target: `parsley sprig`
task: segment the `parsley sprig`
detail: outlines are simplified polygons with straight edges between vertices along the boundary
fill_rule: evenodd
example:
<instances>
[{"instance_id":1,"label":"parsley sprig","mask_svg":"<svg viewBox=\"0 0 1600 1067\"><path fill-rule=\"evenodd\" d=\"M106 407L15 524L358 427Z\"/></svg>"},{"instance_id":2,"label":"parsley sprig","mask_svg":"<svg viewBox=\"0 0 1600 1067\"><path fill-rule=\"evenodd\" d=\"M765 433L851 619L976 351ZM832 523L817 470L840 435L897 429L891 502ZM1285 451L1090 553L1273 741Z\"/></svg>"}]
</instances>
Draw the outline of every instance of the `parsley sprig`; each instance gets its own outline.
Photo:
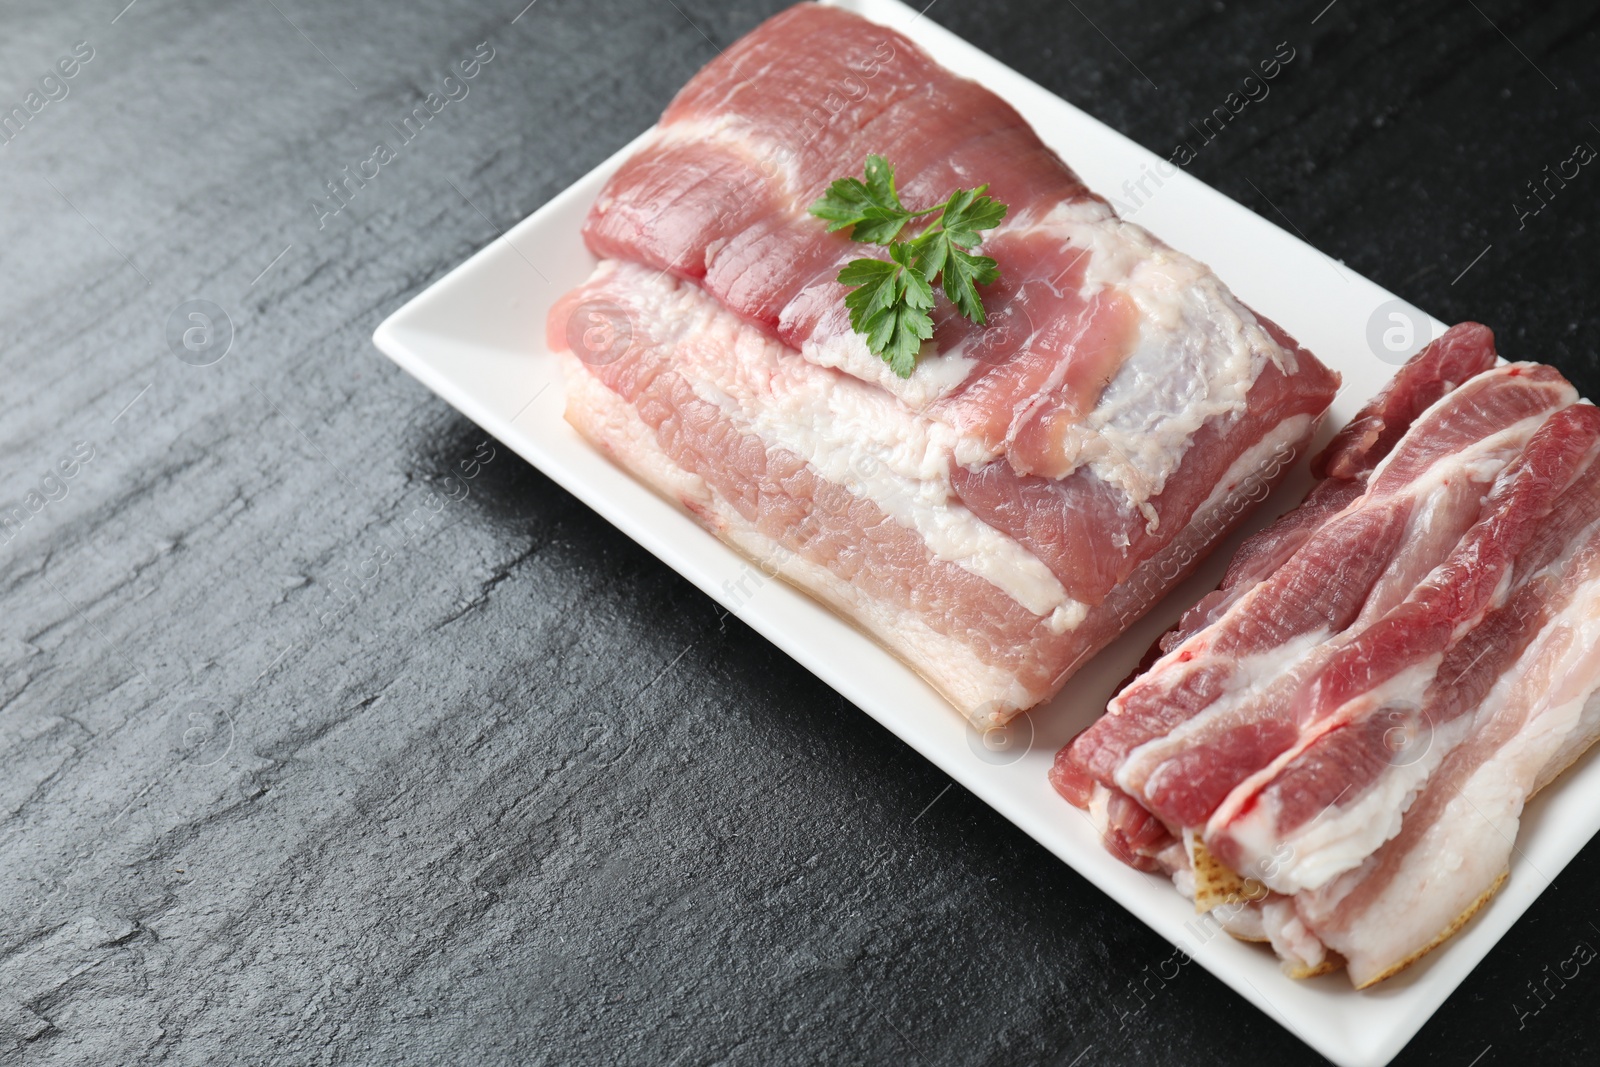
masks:
<instances>
[{"instance_id":1,"label":"parsley sprig","mask_svg":"<svg viewBox=\"0 0 1600 1067\"><path fill-rule=\"evenodd\" d=\"M829 222L828 233L850 227L853 241L887 246L890 259L858 258L845 265L836 279L853 290L845 298L853 330L865 336L869 350L884 359L898 377L910 377L922 342L933 336L934 284L938 284L963 316L981 326L987 321L978 287L997 281L1000 272L994 259L972 252L982 242L981 232L996 227L1006 215L1008 206L984 194L989 186L956 190L943 203L917 211L905 208L896 191L894 168L883 156L873 154L865 160L864 181L850 176L832 182L826 194L809 207L810 213ZM936 214L940 217L914 236L901 239L909 223Z\"/></svg>"}]
</instances>

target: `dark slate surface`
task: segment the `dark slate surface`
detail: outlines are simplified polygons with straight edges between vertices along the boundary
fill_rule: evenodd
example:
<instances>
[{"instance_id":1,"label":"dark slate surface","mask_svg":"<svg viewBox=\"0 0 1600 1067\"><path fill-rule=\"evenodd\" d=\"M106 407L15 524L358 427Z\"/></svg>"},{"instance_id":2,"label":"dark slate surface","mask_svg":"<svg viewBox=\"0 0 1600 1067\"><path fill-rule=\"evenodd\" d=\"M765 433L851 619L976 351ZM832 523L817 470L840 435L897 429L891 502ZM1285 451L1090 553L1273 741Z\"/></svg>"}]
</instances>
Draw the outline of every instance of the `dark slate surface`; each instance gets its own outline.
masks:
<instances>
[{"instance_id":1,"label":"dark slate surface","mask_svg":"<svg viewBox=\"0 0 1600 1067\"><path fill-rule=\"evenodd\" d=\"M381 318L640 131L695 68L780 3L542 0L516 16L523 0L16 2L0 16L0 107L9 112L81 40L94 53L0 152L1 505L51 498L0 550L0 1062L54 1064L273 1062L1305 1064L1318 1057L1195 967L1161 989L1149 977L1172 950L1119 908L632 543L377 355L368 337ZM1192 172L1441 318L1489 321L1513 355L1550 360L1595 394L1597 163L1519 226L1523 185L1585 141L1600 148L1595 5L1317 0L1292 5L941 0L932 17L1151 148L1166 153L1283 41L1297 54L1269 95L1197 155ZM1578 859L1410 1046L1404 1064L1579 1063L1595 1050L1600 977L1592 971L1532 996L1581 941L1600 945L1593 896L1600 849ZM458 99L322 229L313 202L483 41L494 56ZM223 307L235 331L226 358L202 368L178 360L165 338L170 312L193 298ZM356 571L360 593L336 615L333 584ZM461 498L430 512L429 491Z\"/></svg>"}]
</instances>

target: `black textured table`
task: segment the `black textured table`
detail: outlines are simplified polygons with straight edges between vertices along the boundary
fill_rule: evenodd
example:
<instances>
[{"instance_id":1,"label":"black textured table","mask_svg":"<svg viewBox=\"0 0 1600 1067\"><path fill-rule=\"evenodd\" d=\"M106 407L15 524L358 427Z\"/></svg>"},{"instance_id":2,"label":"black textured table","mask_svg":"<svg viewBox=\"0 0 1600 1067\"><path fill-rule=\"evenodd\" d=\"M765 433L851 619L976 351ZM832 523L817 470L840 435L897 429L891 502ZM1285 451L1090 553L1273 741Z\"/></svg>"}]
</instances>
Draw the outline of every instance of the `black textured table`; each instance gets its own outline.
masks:
<instances>
[{"instance_id":1,"label":"black textured table","mask_svg":"<svg viewBox=\"0 0 1600 1067\"><path fill-rule=\"evenodd\" d=\"M699 65L781 3L510 1L16 0L0 14L0 455L0 1062L64 1064L221 1063L1318 1063L1314 1053L1195 966L1163 985L1149 977L1172 950L1131 916L600 519L379 356L368 339L380 319L633 137ZM1164 156L1194 142L1191 172L1440 318L1491 323L1508 355L1550 361L1596 395L1598 163L1571 165L1578 144L1600 147L1600 19L1592 3L1310 1L1288 5L940 0L931 17ZM1558 880L1412 1043L1400 1063L1594 1063L1600 971L1551 982L1580 942L1599 946L1600 848L1590 847ZM1202 143L1196 127L1284 43L1295 56L1234 122ZM432 117L366 180L329 195L422 105Z\"/></svg>"}]
</instances>

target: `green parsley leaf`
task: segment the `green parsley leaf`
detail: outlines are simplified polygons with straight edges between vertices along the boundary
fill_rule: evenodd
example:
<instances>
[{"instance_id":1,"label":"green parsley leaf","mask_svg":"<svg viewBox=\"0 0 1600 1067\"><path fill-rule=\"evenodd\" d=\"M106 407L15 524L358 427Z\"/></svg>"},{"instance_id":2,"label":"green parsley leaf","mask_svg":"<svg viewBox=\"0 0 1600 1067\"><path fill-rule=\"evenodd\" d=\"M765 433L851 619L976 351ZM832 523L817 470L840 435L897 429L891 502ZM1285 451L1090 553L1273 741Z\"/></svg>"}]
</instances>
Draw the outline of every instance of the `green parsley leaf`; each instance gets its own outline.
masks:
<instances>
[{"instance_id":1,"label":"green parsley leaf","mask_svg":"<svg viewBox=\"0 0 1600 1067\"><path fill-rule=\"evenodd\" d=\"M951 241L962 248L972 249L981 241L980 231L994 228L1003 220L1008 210L1006 205L990 197L982 195L988 188L987 183L972 190L958 190L946 203L939 223L950 236Z\"/></svg>"},{"instance_id":2,"label":"green parsley leaf","mask_svg":"<svg viewBox=\"0 0 1600 1067\"><path fill-rule=\"evenodd\" d=\"M914 212L907 210L901 202L895 187L894 168L883 156L869 155L864 166L865 181L852 177L835 180L827 193L808 208L811 214L829 221L828 232L853 227L851 238L857 242L887 244L897 237L907 222L914 218L937 210Z\"/></svg>"},{"instance_id":3,"label":"green parsley leaf","mask_svg":"<svg viewBox=\"0 0 1600 1067\"><path fill-rule=\"evenodd\" d=\"M983 231L994 228L1005 218L1007 206L984 194L989 186L955 191L944 203L923 210L908 210L898 198L893 167L883 156L869 155L864 166L864 180L849 177L834 181L824 196L810 206L810 213L829 222L828 233L851 227L851 240L888 246L890 260L862 258L848 263L836 280L852 288L845 300L853 330L864 335L869 350L884 359L899 377L910 377L922 342L932 337L933 284L939 284L961 314L980 326L987 320L978 287L999 279L998 264L989 257L973 254ZM915 237L899 240L909 221L937 213L941 218Z\"/></svg>"},{"instance_id":4,"label":"green parsley leaf","mask_svg":"<svg viewBox=\"0 0 1600 1067\"><path fill-rule=\"evenodd\" d=\"M865 336L869 349L889 363L894 373L903 378L910 377L923 340L932 338L933 322L928 312L934 305L933 290L926 278L914 268L907 245L897 242L889 246L892 262L866 258L854 260L845 266L836 278L840 283L856 287L845 297L852 328Z\"/></svg>"},{"instance_id":5,"label":"green parsley leaf","mask_svg":"<svg viewBox=\"0 0 1600 1067\"><path fill-rule=\"evenodd\" d=\"M976 286L990 284L999 278L998 265L994 259L970 253L960 248L951 247L950 257L941 274L942 287L947 296L963 315L979 326L986 325L986 314Z\"/></svg>"},{"instance_id":6,"label":"green parsley leaf","mask_svg":"<svg viewBox=\"0 0 1600 1067\"><path fill-rule=\"evenodd\" d=\"M998 264L989 257L974 255L965 250L976 247L981 241L980 231L993 228L1005 217L1007 206L983 194L987 184L974 189L956 191L945 204L938 224L911 241L917 267L927 279L940 281L947 296L963 315L978 325L986 325L986 314L976 286L989 284L999 278Z\"/></svg>"}]
</instances>

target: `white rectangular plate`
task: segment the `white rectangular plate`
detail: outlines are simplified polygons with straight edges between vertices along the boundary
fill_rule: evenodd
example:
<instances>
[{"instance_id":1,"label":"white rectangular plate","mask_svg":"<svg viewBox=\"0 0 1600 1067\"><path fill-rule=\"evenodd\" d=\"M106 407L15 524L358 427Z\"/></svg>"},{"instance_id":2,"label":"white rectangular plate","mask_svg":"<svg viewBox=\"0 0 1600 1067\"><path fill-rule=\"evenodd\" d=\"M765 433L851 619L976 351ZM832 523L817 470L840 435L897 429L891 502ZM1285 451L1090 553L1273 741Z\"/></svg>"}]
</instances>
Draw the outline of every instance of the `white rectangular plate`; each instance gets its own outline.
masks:
<instances>
[{"instance_id":1,"label":"white rectangular plate","mask_svg":"<svg viewBox=\"0 0 1600 1067\"><path fill-rule=\"evenodd\" d=\"M1204 939L1190 905L1163 879L1134 872L1105 852L1083 813L1061 801L1046 782L1055 750L1093 719L1154 637L1217 580L1238 537L1124 637L1085 667L1052 704L1023 719L1005 752L992 752L917 675L824 608L780 581L750 581L753 568L688 517L605 460L563 422L564 397L556 360L544 345L544 318L556 298L588 277L596 263L579 236L582 220L601 186L633 148L631 144L401 308L377 329L374 342L395 362L800 662L1296 1036L1342 1067L1374 1067L1387 1063L1422 1025L1600 826L1600 761L1586 760L1528 808L1515 869L1502 893L1452 941L1397 978L1361 994L1340 974L1300 983L1282 975L1270 951L1222 936ZM1369 348L1367 324L1392 295L1195 179L1182 171L1168 176L1130 216L1177 248L1208 262L1241 299L1273 319L1345 377L1329 421L1338 426L1383 385L1394 369ZM1122 199L1124 183L1159 165L1158 157L893 0L843 0L842 5L908 35L944 65L987 86L1018 109L1094 190ZM1256 523L1287 508L1307 484L1303 476L1266 503Z\"/></svg>"}]
</instances>

